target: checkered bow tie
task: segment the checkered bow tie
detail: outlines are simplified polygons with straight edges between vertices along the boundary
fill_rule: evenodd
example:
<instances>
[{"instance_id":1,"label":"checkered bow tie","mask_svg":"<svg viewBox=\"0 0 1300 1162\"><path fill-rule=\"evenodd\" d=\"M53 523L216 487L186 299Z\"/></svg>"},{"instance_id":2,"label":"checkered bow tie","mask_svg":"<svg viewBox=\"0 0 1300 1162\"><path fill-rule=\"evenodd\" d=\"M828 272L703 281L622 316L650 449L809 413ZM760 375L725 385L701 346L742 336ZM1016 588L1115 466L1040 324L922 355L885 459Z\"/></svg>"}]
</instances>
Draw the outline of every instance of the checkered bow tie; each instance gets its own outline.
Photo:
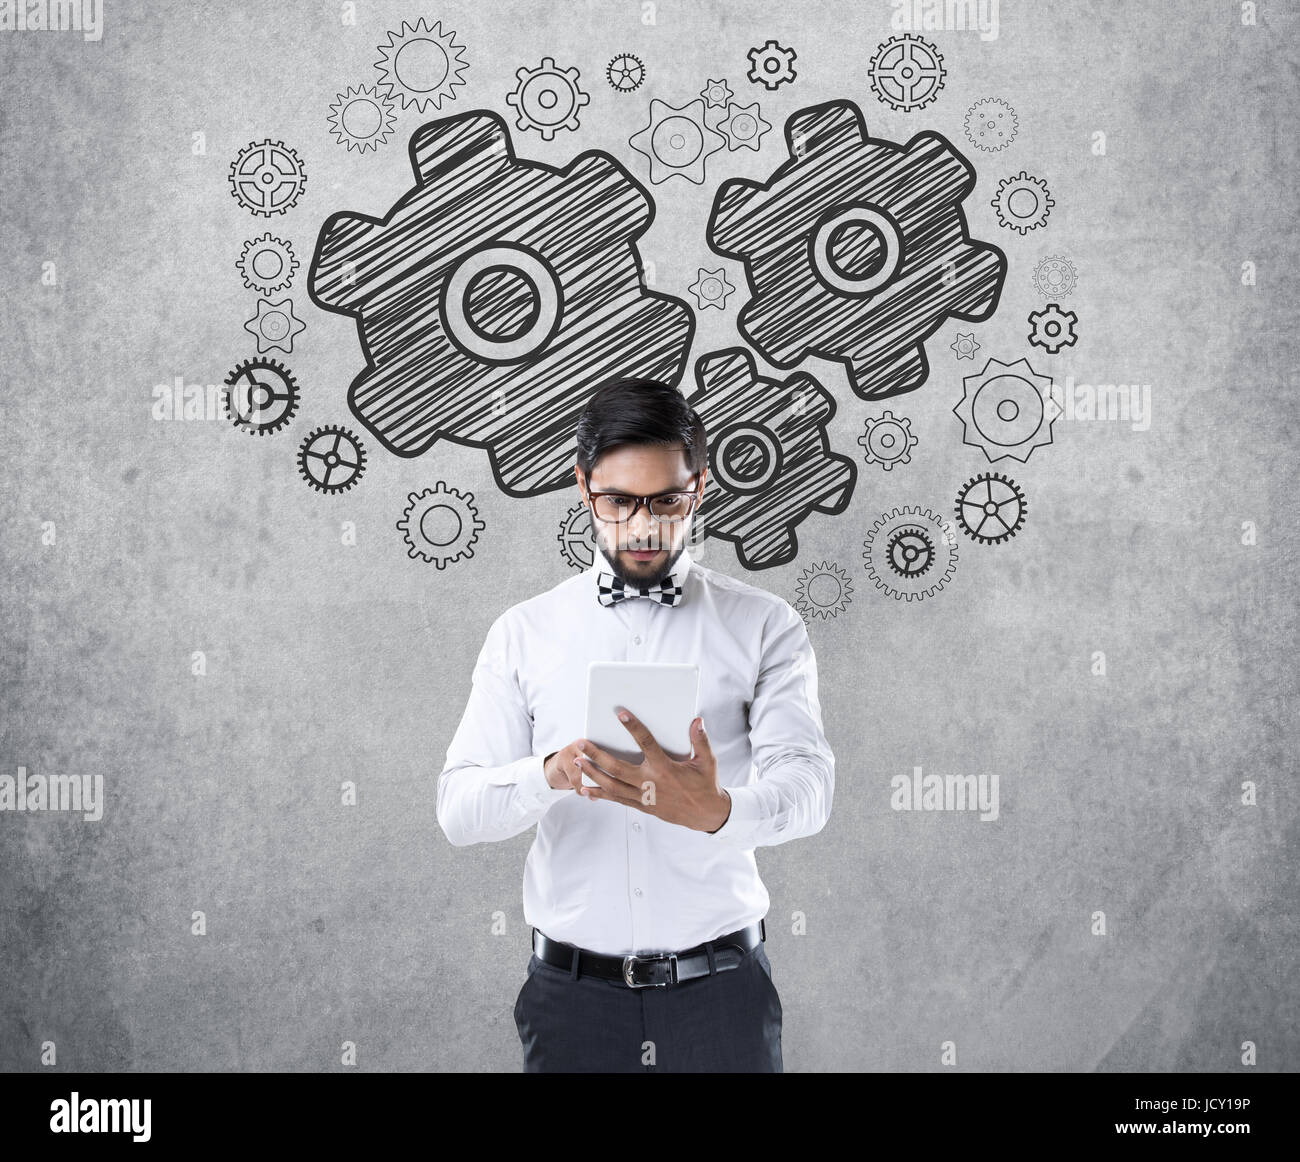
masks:
<instances>
[{"instance_id":1,"label":"checkered bow tie","mask_svg":"<svg viewBox=\"0 0 1300 1162\"><path fill-rule=\"evenodd\" d=\"M647 598L662 605L675 606L681 603L683 596L683 588L671 574L658 583L648 586L629 586L624 579L606 571L600 571L597 576L599 602L605 606L613 606L624 600L641 597Z\"/></svg>"}]
</instances>

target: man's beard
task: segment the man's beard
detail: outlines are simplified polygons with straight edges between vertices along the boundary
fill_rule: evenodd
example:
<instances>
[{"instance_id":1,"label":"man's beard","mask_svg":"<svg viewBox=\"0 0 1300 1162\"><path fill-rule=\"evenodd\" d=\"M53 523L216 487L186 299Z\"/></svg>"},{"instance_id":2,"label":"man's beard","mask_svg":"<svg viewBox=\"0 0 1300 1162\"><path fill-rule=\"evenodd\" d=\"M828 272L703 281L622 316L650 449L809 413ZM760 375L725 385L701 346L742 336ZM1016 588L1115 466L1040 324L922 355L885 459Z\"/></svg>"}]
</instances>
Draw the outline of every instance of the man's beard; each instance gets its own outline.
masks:
<instances>
[{"instance_id":1,"label":"man's beard","mask_svg":"<svg viewBox=\"0 0 1300 1162\"><path fill-rule=\"evenodd\" d=\"M610 553L602 542L597 541L597 549L608 565L612 573L629 585L643 587L656 585L665 579L672 571L686 547L686 543L684 539L681 544L675 547L659 546L666 549L666 556L662 563L652 572L644 572L642 562L628 561L639 572L629 573L617 561L618 552Z\"/></svg>"}]
</instances>

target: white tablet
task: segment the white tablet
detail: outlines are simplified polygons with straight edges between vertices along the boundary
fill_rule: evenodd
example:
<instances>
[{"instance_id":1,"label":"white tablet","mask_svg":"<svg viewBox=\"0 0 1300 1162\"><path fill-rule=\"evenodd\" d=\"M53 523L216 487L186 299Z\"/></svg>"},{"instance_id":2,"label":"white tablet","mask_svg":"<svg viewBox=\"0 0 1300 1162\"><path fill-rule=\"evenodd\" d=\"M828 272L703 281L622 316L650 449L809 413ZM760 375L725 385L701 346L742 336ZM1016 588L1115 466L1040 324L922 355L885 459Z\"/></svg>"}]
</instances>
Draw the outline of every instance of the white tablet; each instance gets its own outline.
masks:
<instances>
[{"instance_id":1,"label":"white tablet","mask_svg":"<svg viewBox=\"0 0 1300 1162\"><path fill-rule=\"evenodd\" d=\"M643 755L626 726L618 719L615 707L622 706L629 710L642 722L664 751L674 758L683 759L691 756L690 724L698 712L699 665L692 663L607 662L589 662L584 737L619 758L632 763L643 762ZM584 771L583 784L598 786Z\"/></svg>"}]
</instances>

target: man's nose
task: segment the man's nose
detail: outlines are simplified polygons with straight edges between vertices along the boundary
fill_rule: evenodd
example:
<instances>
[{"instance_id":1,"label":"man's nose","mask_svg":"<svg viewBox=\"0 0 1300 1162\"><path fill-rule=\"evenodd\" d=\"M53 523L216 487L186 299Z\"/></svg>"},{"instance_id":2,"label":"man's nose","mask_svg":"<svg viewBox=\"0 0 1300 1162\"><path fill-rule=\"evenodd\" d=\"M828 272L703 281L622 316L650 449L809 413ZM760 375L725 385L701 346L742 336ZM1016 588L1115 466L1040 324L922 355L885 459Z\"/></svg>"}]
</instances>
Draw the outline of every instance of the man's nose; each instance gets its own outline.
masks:
<instances>
[{"instance_id":1,"label":"man's nose","mask_svg":"<svg viewBox=\"0 0 1300 1162\"><path fill-rule=\"evenodd\" d=\"M628 530L629 538L639 544L647 542L655 531L653 521L645 505L641 505L628 522Z\"/></svg>"}]
</instances>

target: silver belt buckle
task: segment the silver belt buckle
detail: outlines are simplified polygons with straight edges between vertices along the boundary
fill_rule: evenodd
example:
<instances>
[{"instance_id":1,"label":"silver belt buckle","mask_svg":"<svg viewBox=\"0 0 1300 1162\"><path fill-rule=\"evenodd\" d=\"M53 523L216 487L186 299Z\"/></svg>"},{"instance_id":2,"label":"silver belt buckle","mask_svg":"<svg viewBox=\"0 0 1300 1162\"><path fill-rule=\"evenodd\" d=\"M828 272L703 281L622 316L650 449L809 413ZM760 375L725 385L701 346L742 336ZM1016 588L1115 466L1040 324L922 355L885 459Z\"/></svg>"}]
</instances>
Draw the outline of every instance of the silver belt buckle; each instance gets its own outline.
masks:
<instances>
[{"instance_id":1,"label":"silver belt buckle","mask_svg":"<svg viewBox=\"0 0 1300 1162\"><path fill-rule=\"evenodd\" d=\"M631 988L665 987L670 983L677 983L677 957L675 953L668 953L651 956L624 956L622 971L624 982ZM636 980L633 975L634 963L641 962L649 963L664 961L669 963L669 980L659 982L651 981L641 982Z\"/></svg>"}]
</instances>

